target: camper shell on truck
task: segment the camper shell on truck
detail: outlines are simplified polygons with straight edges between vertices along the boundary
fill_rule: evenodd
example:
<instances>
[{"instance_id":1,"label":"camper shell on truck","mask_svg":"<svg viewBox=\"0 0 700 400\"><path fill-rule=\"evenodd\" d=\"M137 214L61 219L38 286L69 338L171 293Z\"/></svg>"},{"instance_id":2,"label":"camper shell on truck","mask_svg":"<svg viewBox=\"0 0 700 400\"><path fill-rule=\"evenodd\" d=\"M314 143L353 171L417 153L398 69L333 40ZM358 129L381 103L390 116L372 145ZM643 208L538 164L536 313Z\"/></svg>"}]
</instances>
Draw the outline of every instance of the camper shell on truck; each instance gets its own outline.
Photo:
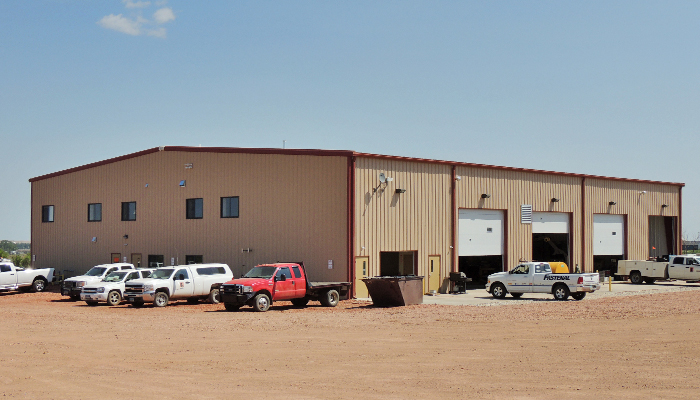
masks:
<instances>
[{"instance_id":1,"label":"camper shell on truck","mask_svg":"<svg viewBox=\"0 0 700 400\"><path fill-rule=\"evenodd\" d=\"M221 299L227 311L234 311L245 305L252 306L255 311L267 311L274 301L291 301L296 307L302 307L312 300L319 300L323 306L335 307L341 299L345 301L348 297L351 282L309 282L303 262L296 263L280 263L259 265L253 268L240 278L227 282L220 287Z\"/></svg>"}]
</instances>

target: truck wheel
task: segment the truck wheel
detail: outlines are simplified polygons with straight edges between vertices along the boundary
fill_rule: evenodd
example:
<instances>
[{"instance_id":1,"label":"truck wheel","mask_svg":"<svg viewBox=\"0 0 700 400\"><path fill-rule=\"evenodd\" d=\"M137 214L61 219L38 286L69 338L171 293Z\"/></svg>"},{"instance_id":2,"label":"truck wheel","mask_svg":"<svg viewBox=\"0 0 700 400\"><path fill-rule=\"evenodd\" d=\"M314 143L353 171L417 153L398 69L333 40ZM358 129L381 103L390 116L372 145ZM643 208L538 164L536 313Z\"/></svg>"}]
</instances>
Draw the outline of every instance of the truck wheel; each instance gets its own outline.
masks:
<instances>
[{"instance_id":1,"label":"truck wheel","mask_svg":"<svg viewBox=\"0 0 700 400\"><path fill-rule=\"evenodd\" d=\"M339 301L339 294L337 290L331 289L332 290L325 291L321 296L319 300L323 306L328 307L336 307Z\"/></svg>"},{"instance_id":2,"label":"truck wheel","mask_svg":"<svg viewBox=\"0 0 700 400\"><path fill-rule=\"evenodd\" d=\"M159 292L155 295L153 303L157 307L166 307L169 301L169 297L167 293L165 292Z\"/></svg>"},{"instance_id":3,"label":"truck wheel","mask_svg":"<svg viewBox=\"0 0 700 400\"><path fill-rule=\"evenodd\" d=\"M571 294L571 297L576 300L578 301L584 299L586 295L586 292L577 292L579 293L575 293Z\"/></svg>"},{"instance_id":4,"label":"truck wheel","mask_svg":"<svg viewBox=\"0 0 700 400\"><path fill-rule=\"evenodd\" d=\"M97 306L98 304L98 302L96 301L86 301L87 305L90 306Z\"/></svg>"},{"instance_id":5,"label":"truck wheel","mask_svg":"<svg viewBox=\"0 0 700 400\"><path fill-rule=\"evenodd\" d=\"M642 282L642 277L640 272L638 271L632 271L630 274L630 282L634 284L641 284Z\"/></svg>"},{"instance_id":6,"label":"truck wheel","mask_svg":"<svg viewBox=\"0 0 700 400\"><path fill-rule=\"evenodd\" d=\"M552 292L554 296L555 299L561 301L567 300L570 294L570 292L567 286L563 284L559 284L554 287Z\"/></svg>"},{"instance_id":7,"label":"truck wheel","mask_svg":"<svg viewBox=\"0 0 700 400\"><path fill-rule=\"evenodd\" d=\"M136 308L140 308L144 306L144 301L135 301L131 304Z\"/></svg>"},{"instance_id":8,"label":"truck wheel","mask_svg":"<svg viewBox=\"0 0 700 400\"><path fill-rule=\"evenodd\" d=\"M33 282L31 286L31 290L34 292L39 292L43 291L46 287L46 281L40 278L36 278Z\"/></svg>"},{"instance_id":9,"label":"truck wheel","mask_svg":"<svg viewBox=\"0 0 700 400\"><path fill-rule=\"evenodd\" d=\"M224 308L225 306L226 311L237 311L239 310L241 306L236 304L230 303L224 303Z\"/></svg>"},{"instance_id":10,"label":"truck wheel","mask_svg":"<svg viewBox=\"0 0 700 400\"><path fill-rule=\"evenodd\" d=\"M514 298L518 299L522 297L523 293L511 293L511 296Z\"/></svg>"},{"instance_id":11,"label":"truck wheel","mask_svg":"<svg viewBox=\"0 0 700 400\"><path fill-rule=\"evenodd\" d=\"M305 297L304 298L300 298L292 299L291 302L294 306L299 307L303 307L307 305L309 301L309 299Z\"/></svg>"},{"instance_id":12,"label":"truck wheel","mask_svg":"<svg viewBox=\"0 0 700 400\"><path fill-rule=\"evenodd\" d=\"M253 307L255 311L264 312L268 310L271 304L269 296L266 294L262 293L255 296L253 304Z\"/></svg>"},{"instance_id":13,"label":"truck wheel","mask_svg":"<svg viewBox=\"0 0 700 400\"><path fill-rule=\"evenodd\" d=\"M492 295L495 298L501 299L505 298L507 292L504 285L501 283L497 283L493 285L491 289Z\"/></svg>"},{"instance_id":14,"label":"truck wheel","mask_svg":"<svg viewBox=\"0 0 700 400\"><path fill-rule=\"evenodd\" d=\"M108 305L112 306L116 306L120 304L122 299L122 297L119 291L115 290L111 291L110 291L107 297L107 301Z\"/></svg>"},{"instance_id":15,"label":"truck wheel","mask_svg":"<svg viewBox=\"0 0 700 400\"><path fill-rule=\"evenodd\" d=\"M655 280L654 278L644 278L644 282L647 284L654 284Z\"/></svg>"},{"instance_id":16,"label":"truck wheel","mask_svg":"<svg viewBox=\"0 0 700 400\"><path fill-rule=\"evenodd\" d=\"M210 291L210 293L208 297L208 301L212 304L219 304L221 300L220 293L218 288L215 288Z\"/></svg>"}]
</instances>

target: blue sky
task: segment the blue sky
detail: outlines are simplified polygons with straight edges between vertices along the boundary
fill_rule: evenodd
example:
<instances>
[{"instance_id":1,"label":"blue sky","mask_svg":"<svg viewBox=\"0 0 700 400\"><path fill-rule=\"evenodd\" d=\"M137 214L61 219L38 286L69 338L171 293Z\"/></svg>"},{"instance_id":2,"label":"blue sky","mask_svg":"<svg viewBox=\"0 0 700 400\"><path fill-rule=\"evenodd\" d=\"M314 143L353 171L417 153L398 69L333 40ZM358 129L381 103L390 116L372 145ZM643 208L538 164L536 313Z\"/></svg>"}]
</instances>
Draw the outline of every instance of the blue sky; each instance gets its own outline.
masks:
<instances>
[{"instance_id":1,"label":"blue sky","mask_svg":"<svg viewBox=\"0 0 700 400\"><path fill-rule=\"evenodd\" d=\"M683 228L692 238L700 232L700 180L697 167L700 111L700 2L591 1L579 2L545 1L236 1L2 0L0 4L0 121L3 167L0 171L3 193L0 197L0 239L28 240L30 236L30 178L52 172L162 145L245 147L281 147L284 139L288 148L343 149L375 153L685 183Z\"/></svg>"}]
</instances>

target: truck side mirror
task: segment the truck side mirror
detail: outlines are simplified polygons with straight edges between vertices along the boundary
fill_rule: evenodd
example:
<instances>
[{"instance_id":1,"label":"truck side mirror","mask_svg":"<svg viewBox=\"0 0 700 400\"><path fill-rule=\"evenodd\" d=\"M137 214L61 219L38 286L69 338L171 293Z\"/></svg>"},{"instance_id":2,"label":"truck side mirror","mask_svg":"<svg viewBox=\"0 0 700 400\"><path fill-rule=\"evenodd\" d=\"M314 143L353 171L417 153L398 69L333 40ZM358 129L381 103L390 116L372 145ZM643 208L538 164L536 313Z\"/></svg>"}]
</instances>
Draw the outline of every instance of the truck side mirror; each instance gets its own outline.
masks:
<instances>
[{"instance_id":1,"label":"truck side mirror","mask_svg":"<svg viewBox=\"0 0 700 400\"><path fill-rule=\"evenodd\" d=\"M179 280L184 280L185 278L184 274L179 274L178 279Z\"/></svg>"},{"instance_id":2,"label":"truck side mirror","mask_svg":"<svg viewBox=\"0 0 700 400\"><path fill-rule=\"evenodd\" d=\"M279 281L286 281L286 275L284 274L282 274L279 279Z\"/></svg>"}]
</instances>

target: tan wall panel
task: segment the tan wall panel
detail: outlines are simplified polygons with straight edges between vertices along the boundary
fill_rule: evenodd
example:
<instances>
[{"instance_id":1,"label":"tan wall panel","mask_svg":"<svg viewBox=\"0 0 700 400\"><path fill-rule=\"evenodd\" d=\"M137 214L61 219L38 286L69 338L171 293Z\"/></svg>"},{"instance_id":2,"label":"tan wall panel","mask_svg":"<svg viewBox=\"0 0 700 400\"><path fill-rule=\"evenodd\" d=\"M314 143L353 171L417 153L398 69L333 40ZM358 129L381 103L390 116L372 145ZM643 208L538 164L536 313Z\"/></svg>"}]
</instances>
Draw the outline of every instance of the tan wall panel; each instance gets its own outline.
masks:
<instances>
[{"instance_id":1,"label":"tan wall panel","mask_svg":"<svg viewBox=\"0 0 700 400\"><path fill-rule=\"evenodd\" d=\"M369 276L380 276L379 259L381 251L417 251L417 275L427 276L428 255L441 255L441 277L446 278L452 269L451 254L451 215L450 204L451 166L374 158L358 157L356 161L355 210L355 256L370 256ZM376 193L372 190L380 184L378 176L382 172L393 178L392 182L381 186ZM397 188L407 190L402 194L395 194ZM448 283L442 282L443 290Z\"/></svg>"},{"instance_id":2,"label":"tan wall panel","mask_svg":"<svg viewBox=\"0 0 700 400\"><path fill-rule=\"evenodd\" d=\"M145 264L149 254L163 254L168 265L172 256L180 263L185 263L185 255L204 255L204 262L223 262L229 264L237 277L258 263L281 261L305 261L313 280L330 281L347 281L347 158L334 157L162 151L32 182L33 246L37 266L82 271L97 263L107 263L111 252L127 255L129 262L132 253L141 253ZM240 196L240 218L220 218L220 197ZM186 220L185 205L187 198L204 198L204 219ZM121 202L137 201L137 221L121 222ZM103 203L103 222L87 222L87 203ZM56 205L56 222L41 223L41 205ZM334 269L328 270L328 260L333 260ZM180 180L187 180L184 188L179 187ZM185 163L193 163L193 168L186 170ZM242 253L242 248L251 248L251 253ZM97 242L91 242L92 237L97 237Z\"/></svg>"}]
</instances>

